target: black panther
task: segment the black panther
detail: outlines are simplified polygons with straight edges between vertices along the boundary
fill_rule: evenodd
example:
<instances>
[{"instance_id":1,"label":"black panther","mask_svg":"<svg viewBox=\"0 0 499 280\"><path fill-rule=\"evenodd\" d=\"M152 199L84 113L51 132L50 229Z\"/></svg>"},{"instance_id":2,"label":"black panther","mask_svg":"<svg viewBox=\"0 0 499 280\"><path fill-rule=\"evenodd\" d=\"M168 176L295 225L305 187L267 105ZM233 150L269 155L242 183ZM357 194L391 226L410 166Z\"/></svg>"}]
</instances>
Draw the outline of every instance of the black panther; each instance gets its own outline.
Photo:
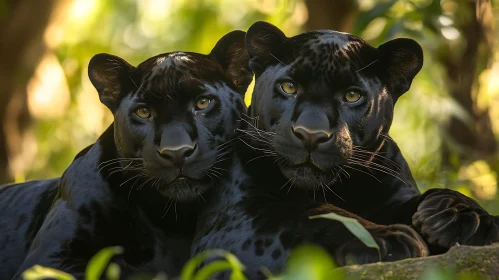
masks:
<instances>
[{"instance_id":1,"label":"black panther","mask_svg":"<svg viewBox=\"0 0 499 280\"><path fill-rule=\"evenodd\" d=\"M476 239L478 244L487 244L497 239L497 228L489 221L494 219L469 199L460 199L461 208L455 207L445 215L437 214L440 219L432 219L431 215L454 205L452 198L461 197L458 193L447 190L434 190L422 196L397 145L388 134L392 122L394 106L399 97L409 89L413 79L423 66L422 48L413 40L401 38L388 41L376 49L354 35L327 30L312 31L288 38L276 26L263 22L257 22L251 26L246 35L246 47L250 57L250 66L256 78L249 114L238 154L241 161L230 177L214 196L207 210L202 212L193 246L193 253L208 248L223 248L235 253L247 266L249 278L259 278L258 269L264 266L277 273L292 248L302 242L311 242L323 246L334 256L338 265L379 261L377 252L364 246L339 223L327 220L307 219L311 215L331 212L357 218L374 237L381 248L381 260L390 261L411 257L426 256L428 252L424 241L410 226L414 215L417 227L426 237L435 232L440 236L452 236L444 240L458 239L470 224L454 224L439 232L443 221L455 222L453 216L467 215L462 221L469 222L475 217L475 225L481 224L486 232ZM451 197L444 203L431 203L443 193ZM428 238L431 244L444 245L439 238Z\"/></svg>"},{"instance_id":2,"label":"black panther","mask_svg":"<svg viewBox=\"0 0 499 280\"><path fill-rule=\"evenodd\" d=\"M103 247L122 246L125 252L113 260L121 267L123 277L130 274L165 272L169 277L178 275L183 264L190 257L190 248L196 225L196 217L206 193L227 170L234 147L239 116L247 110L242 97L253 76L248 66L248 56L244 48L244 31L234 31L221 38L209 55L186 52L172 52L153 57L134 67L121 58L107 54L98 54L91 59L88 70L90 80L98 92L101 102L109 108L114 116L114 122L99 138L96 142L79 153L60 179L6 186L0 189L0 197L2 230L0 234L0 279L18 278L24 270L36 264L56 268L82 278L88 260Z\"/></svg>"}]
</instances>

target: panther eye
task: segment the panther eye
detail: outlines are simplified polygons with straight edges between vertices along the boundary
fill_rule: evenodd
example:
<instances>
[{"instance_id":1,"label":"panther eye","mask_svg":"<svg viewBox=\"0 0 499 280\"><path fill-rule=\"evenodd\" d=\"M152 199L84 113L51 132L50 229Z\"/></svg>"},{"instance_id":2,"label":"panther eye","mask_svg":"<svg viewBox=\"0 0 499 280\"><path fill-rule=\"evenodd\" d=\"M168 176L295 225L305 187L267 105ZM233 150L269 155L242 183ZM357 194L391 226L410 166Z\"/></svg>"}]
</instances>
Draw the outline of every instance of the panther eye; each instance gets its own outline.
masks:
<instances>
[{"instance_id":1,"label":"panther eye","mask_svg":"<svg viewBox=\"0 0 499 280\"><path fill-rule=\"evenodd\" d=\"M346 93L344 97L345 101L349 103L354 103L358 101L362 98L362 95L358 92L354 91L350 91Z\"/></svg>"},{"instance_id":2,"label":"panther eye","mask_svg":"<svg viewBox=\"0 0 499 280\"><path fill-rule=\"evenodd\" d=\"M202 97L198 99L197 98L196 104L195 106L196 110L203 110L205 109L211 104L212 100L206 97Z\"/></svg>"},{"instance_id":3,"label":"panther eye","mask_svg":"<svg viewBox=\"0 0 499 280\"><path fill-rule=\"evenodd\" d=\"M149 119L151 117L151 113L149 109L145 107L141 107L135 111L135 114L140 118L145 119Z\"/></svg>"},{"instance_id":4,"label":"panther eye","mask_svg":"<svg viewBox=\"0 0 499 280\"><path fill-rule=\"evenodd\" d=\"M297 93L297 90L296 86L291 82L287 81L279 84L281 90L286 94L293 95Z\"/></svg>"}]
</instances>

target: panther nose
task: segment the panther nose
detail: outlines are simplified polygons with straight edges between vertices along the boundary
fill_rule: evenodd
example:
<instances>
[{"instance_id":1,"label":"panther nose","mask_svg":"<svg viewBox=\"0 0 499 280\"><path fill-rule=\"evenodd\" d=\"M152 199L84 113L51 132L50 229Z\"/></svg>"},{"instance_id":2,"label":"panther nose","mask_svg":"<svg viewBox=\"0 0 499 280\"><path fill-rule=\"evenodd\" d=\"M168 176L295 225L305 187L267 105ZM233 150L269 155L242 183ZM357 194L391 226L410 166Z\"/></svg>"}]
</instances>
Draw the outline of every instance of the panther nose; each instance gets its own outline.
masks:
<instances>
[{"instance_id":1,"label":"panther nose","mask_svg":"<svg viewBox=\"0 0 499 280\"><path fill-rule=\"evenodd\" d=\"M296 137L302 141L305 147L309 149L309 151L315 150L319 144L328 141L331 137L332 133L322 130L316 130L310 129L306 127L297 125L299 126L292 126L292 130Z\"/></svg>"},{"instance_id":2,"label":"panther nose","mask_svg":"<svg viewBox=\"0 0 499 280\"><path fill-rule=\"evenodd\" d=\"M184 145L176 147L159 147L157 150L159 154L162 158L167 160L169 161L177 167L180 168L184 165L185 159L192 155L194 152L197 146L196 144L192 145Z\"/></svg>"}]
</instances>

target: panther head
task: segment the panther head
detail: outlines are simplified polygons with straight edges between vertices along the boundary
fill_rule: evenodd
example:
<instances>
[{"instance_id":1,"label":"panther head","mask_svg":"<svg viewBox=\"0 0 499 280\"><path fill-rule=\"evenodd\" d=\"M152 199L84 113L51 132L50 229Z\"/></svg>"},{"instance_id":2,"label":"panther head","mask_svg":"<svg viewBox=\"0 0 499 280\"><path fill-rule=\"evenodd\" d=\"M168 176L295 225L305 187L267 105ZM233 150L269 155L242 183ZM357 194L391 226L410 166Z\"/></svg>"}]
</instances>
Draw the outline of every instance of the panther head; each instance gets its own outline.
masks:
<instances>
[{"instance_id":1,"label":"panther head","mask_svg":"<svg viewBox=\"0 0 499 280\"><path fill-rule=\"evenodd\" d=\"M248 56L244 47L244 31L234 31L222 37L208 55L186 52L175 52L162 54L148 59L135 68L121 58L107 54L97 54L90 60L88 71L91 82L98 91L101 102L109 108L114 116L114 138L118 159L129 159L133 161L122 161L121 168L130 174L145 181L149 180L161 195L180 201L189 201L198 197L210 187L213 179L221 174L220 164L230 155L239 117L246 109L243 99L244 92L251 81L252 75L248 65Z\"/></svg>"},{"instance_id":2,"label":"panther head","mask_svg":"<svg viewBox=\"0 0 499 280\"><path fill-rule=\"evenodd\" d=\"M370 154L380 149L392 123L394 105L398 98L408 90L414 77L422 67L423 59L422 49L415 41L408 39L395 39L375 48L354 35L327 30L312 31L289 38L278 28L266 22L257 22L250 27L246 36L246 48L250 56L250 67L257 77L249 111L252 117L258 117L258 134L262 139L252 144L262 143L268 154L274 153L280 160L276 161L281 171L286 178L294 180L296 186L304 188L316 188L319 183L328 184L334 182L339 175L337 167L359 160L368 160ZM356 156L356 151L365 153L364 156Z\"/></svg>"}]
</instances>

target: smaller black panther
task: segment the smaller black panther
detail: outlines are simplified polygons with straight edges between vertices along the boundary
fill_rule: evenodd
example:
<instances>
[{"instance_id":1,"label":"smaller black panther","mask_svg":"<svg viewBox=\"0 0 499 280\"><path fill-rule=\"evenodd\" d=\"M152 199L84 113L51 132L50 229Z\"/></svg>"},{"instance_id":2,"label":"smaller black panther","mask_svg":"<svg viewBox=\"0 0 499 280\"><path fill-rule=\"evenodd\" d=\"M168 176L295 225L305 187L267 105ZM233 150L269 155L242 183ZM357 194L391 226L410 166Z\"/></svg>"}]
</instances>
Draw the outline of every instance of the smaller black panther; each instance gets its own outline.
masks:
<instances>
[{"instance_id":1,"label":"smaller black panther","mask_svg":"<svg viewBox=\"0 0 499 280\"><path fill-rule=\"evenodd\" d=\"M183 52L168 53L152 57L135 68L119 57L100 53L91 59L88 70L90 79L98 92L100 99L114 114L114 122L95 143L78 154L61 178L45 183L29 183L3 187L0 205L15 205L15 209L24 214L25 203L8 204L12 201L28 201L41 207L30 207L25 216L14 215L0 219L6 226L0 233L0 243L8 249L0 251L2 263L16 254L26 257L22 264L18 261L0 265L0 279L11 279L13 271L17 270L16 280L24 270L36 264L60 269L81 278L88 260L101 249L108 246L123 246L124 253L113 260L122 268L122 277L134 273L156 273L163 270L168 276L176 276L190 255L191 240L195 230L197 213L203 203L203 196L226 170L232 154L238 119L246 109L242 96L253 76L248 68L248 56L244 48L244 31L234 31L221 38L209 55ZM42 185L44 192L33 191L37 184Z\"/></svg>"}]
</instances>

